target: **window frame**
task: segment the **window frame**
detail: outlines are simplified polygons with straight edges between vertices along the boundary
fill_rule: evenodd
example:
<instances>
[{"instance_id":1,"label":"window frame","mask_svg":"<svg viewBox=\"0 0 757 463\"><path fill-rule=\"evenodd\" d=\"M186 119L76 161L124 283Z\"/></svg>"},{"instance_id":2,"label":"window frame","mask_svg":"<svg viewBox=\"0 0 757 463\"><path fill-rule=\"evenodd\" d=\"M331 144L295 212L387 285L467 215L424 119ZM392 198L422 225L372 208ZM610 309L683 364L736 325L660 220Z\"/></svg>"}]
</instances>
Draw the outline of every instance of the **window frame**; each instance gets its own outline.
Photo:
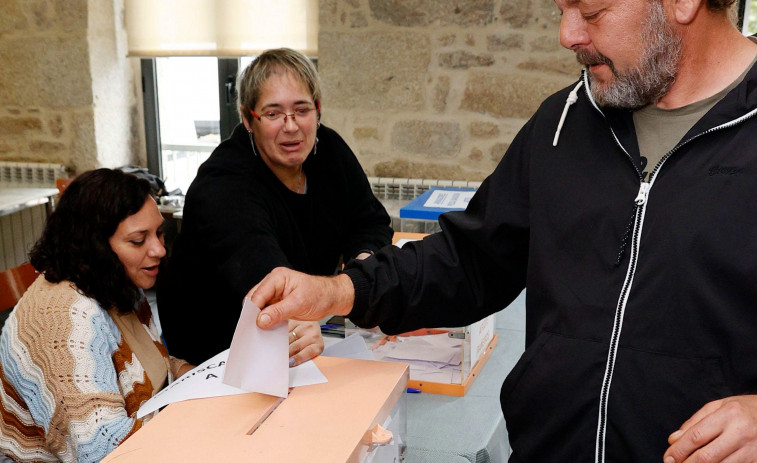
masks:
<instances>
[{"instance_id":1,"label":"window frame","mask_svg":"<svg viewBox=\"0 0 757 463\"><path fill-rule=\"evenodd\" d=\"M745 35L753 35L757 34L757 22L753 22L751 31L745 29L750 25L747 23L750 9L753 11L757 10L757 0L739 0L737 12L738 18L738 29Z\"/></svg>"},{"instance_id":2,"label":"window frame","mask_svg":"<svg viewBox=\"0 0 757 463\"><path fill-rule=\"evenodd\" d=\"M149 172L163 178L162 153L159 118L160 110L159 106L156 65L156 58L144 58L140 60L143 98L147 167ZM236 78L239 68L240 58L219 58L217 60L219 115L220 139L223 140L229 137L235 126L241 122L236 106Z\"/></svg>"}]
</instances>

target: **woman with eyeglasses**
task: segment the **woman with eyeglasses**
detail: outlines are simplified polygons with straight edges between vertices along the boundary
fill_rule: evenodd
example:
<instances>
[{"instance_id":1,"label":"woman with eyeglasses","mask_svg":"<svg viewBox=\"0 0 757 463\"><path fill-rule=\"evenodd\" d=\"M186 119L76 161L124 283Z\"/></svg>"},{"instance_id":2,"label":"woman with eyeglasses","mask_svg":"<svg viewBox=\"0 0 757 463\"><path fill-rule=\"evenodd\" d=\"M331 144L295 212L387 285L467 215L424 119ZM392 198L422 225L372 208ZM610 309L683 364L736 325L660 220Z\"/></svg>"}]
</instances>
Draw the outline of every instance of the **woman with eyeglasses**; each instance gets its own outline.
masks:
<instances>
[{"instance_id":1,"label":"woman with eyeglasses","mask_svg":"<svg viewBox=\"0 0 757 463\"><path fill-rule=\"evenodd\" d=\"M181 231L174 244L167 270L158 284L158 303L165 341L170 352L198 364L229 347L246 293L275 267L282 266L313 274L328 275L338 270L343 262L356 258L363 258L391 242L390 218L371 190L366 176L358 161L343 139L333 130L321 124L321 92L315 66L303 55L290 49L275 49L263 53L245 69L238 79L238 106L242 122L201 167L186 196ZM317 323L289 321L290 365L297 365L318 355L324 347Z\"/></svg>"}]
</instances>

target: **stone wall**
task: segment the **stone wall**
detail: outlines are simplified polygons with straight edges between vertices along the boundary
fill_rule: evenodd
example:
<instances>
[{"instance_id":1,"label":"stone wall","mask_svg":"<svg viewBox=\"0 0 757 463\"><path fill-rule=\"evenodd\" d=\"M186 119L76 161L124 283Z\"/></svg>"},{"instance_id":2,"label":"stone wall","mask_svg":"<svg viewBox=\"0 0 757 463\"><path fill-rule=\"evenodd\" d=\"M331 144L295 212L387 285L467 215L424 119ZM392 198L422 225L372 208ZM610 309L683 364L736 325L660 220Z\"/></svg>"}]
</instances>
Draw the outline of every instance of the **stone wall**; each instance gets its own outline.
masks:
<instances>
[{"instance_id":1,"label":"stone wall","mask_svg":"<svg viewBox=\"0 0 757 463\"><path fill-rule=\"evenodd\" d=\"M545 97L577 80L581 69L573 54L558 45L559 13L552 0L320 0L319 70L324 86L323 121L338 130L355 152L369 175L389 177L410 177L458 180L481 180L494 169L515 135Z\"/></svg>"},{"instance_id":2,"label":"stone wall","mask_svg":"<svg viewBox=\"0 0 757 463\"><path fill-rule=\"evenodd\" d=\"M0 9L0 160L62 163L69 167L72 174L102 166L113 167L128 164L145 164L143 125L138 83L138 60L127 59L122 0L3 0Z\"/></svg>"},{"instance_id":3,"label":"stone wall","mask_svg":"<svg viewBox=\"0 0 757 463\"><path fill-rule=\"evenodd\" d=\"M559 14L552 0L320 0L319 68L324 84L324 123L337 129L351 146L370 175L380 176L480 180L493 170L515 134L547 95L573 82L580 70L571 52L561 49L558 42ZM68 165L74 173L99 166L146 165L138 60L126 58L122 0L3 0L0 15L0 160L59 162Z\"/></svg>"}]
</instances>

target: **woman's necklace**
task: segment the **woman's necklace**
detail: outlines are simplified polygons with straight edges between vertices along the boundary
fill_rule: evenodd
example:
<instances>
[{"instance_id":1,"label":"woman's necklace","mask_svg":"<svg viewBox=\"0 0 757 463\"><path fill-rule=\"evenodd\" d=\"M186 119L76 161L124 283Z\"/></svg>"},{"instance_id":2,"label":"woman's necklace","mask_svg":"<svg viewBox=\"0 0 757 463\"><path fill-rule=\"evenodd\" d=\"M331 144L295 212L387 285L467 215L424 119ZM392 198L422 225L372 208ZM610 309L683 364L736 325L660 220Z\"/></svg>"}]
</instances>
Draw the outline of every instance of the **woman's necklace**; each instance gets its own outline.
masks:
<instances>
[{"instance_id":1,"label":"woman's necklace","mask_svg":"<svg viewBox=\"0 0 757 463\"><path fill-rule=\"evenodd\" d=\"M304 189L302 186L302 178L303 168L301 163L300 168L300 170L298 176L298 181L297 186L296 193L300 194L304 194Z\"/></svg>"}]
</instances>

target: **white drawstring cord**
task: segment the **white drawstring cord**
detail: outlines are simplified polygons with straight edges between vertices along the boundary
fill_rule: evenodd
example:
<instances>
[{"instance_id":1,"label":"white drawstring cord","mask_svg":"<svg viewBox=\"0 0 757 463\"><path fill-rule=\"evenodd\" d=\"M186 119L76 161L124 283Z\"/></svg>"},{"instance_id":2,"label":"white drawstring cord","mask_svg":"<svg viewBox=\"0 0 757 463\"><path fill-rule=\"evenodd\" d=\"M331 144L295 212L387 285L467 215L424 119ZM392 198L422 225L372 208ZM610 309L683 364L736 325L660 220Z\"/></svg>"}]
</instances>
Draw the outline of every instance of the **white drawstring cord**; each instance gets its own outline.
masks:
<instances>
[{"instance_id":1,"label":"white drawstring cord","mask_svg":"<svg viewBox=\"0 0 757 463\"><path fill-rule=\"evenodd\" d=\"M583 84L583 80L581 80L574 88L570 93L566 101L558 126L556 130L555 135L553 142L553 146L557 146L560 134L562 128L568 112L570 106L576 102L578 98L578 91Z\"/></svg>"}]
</instances>

